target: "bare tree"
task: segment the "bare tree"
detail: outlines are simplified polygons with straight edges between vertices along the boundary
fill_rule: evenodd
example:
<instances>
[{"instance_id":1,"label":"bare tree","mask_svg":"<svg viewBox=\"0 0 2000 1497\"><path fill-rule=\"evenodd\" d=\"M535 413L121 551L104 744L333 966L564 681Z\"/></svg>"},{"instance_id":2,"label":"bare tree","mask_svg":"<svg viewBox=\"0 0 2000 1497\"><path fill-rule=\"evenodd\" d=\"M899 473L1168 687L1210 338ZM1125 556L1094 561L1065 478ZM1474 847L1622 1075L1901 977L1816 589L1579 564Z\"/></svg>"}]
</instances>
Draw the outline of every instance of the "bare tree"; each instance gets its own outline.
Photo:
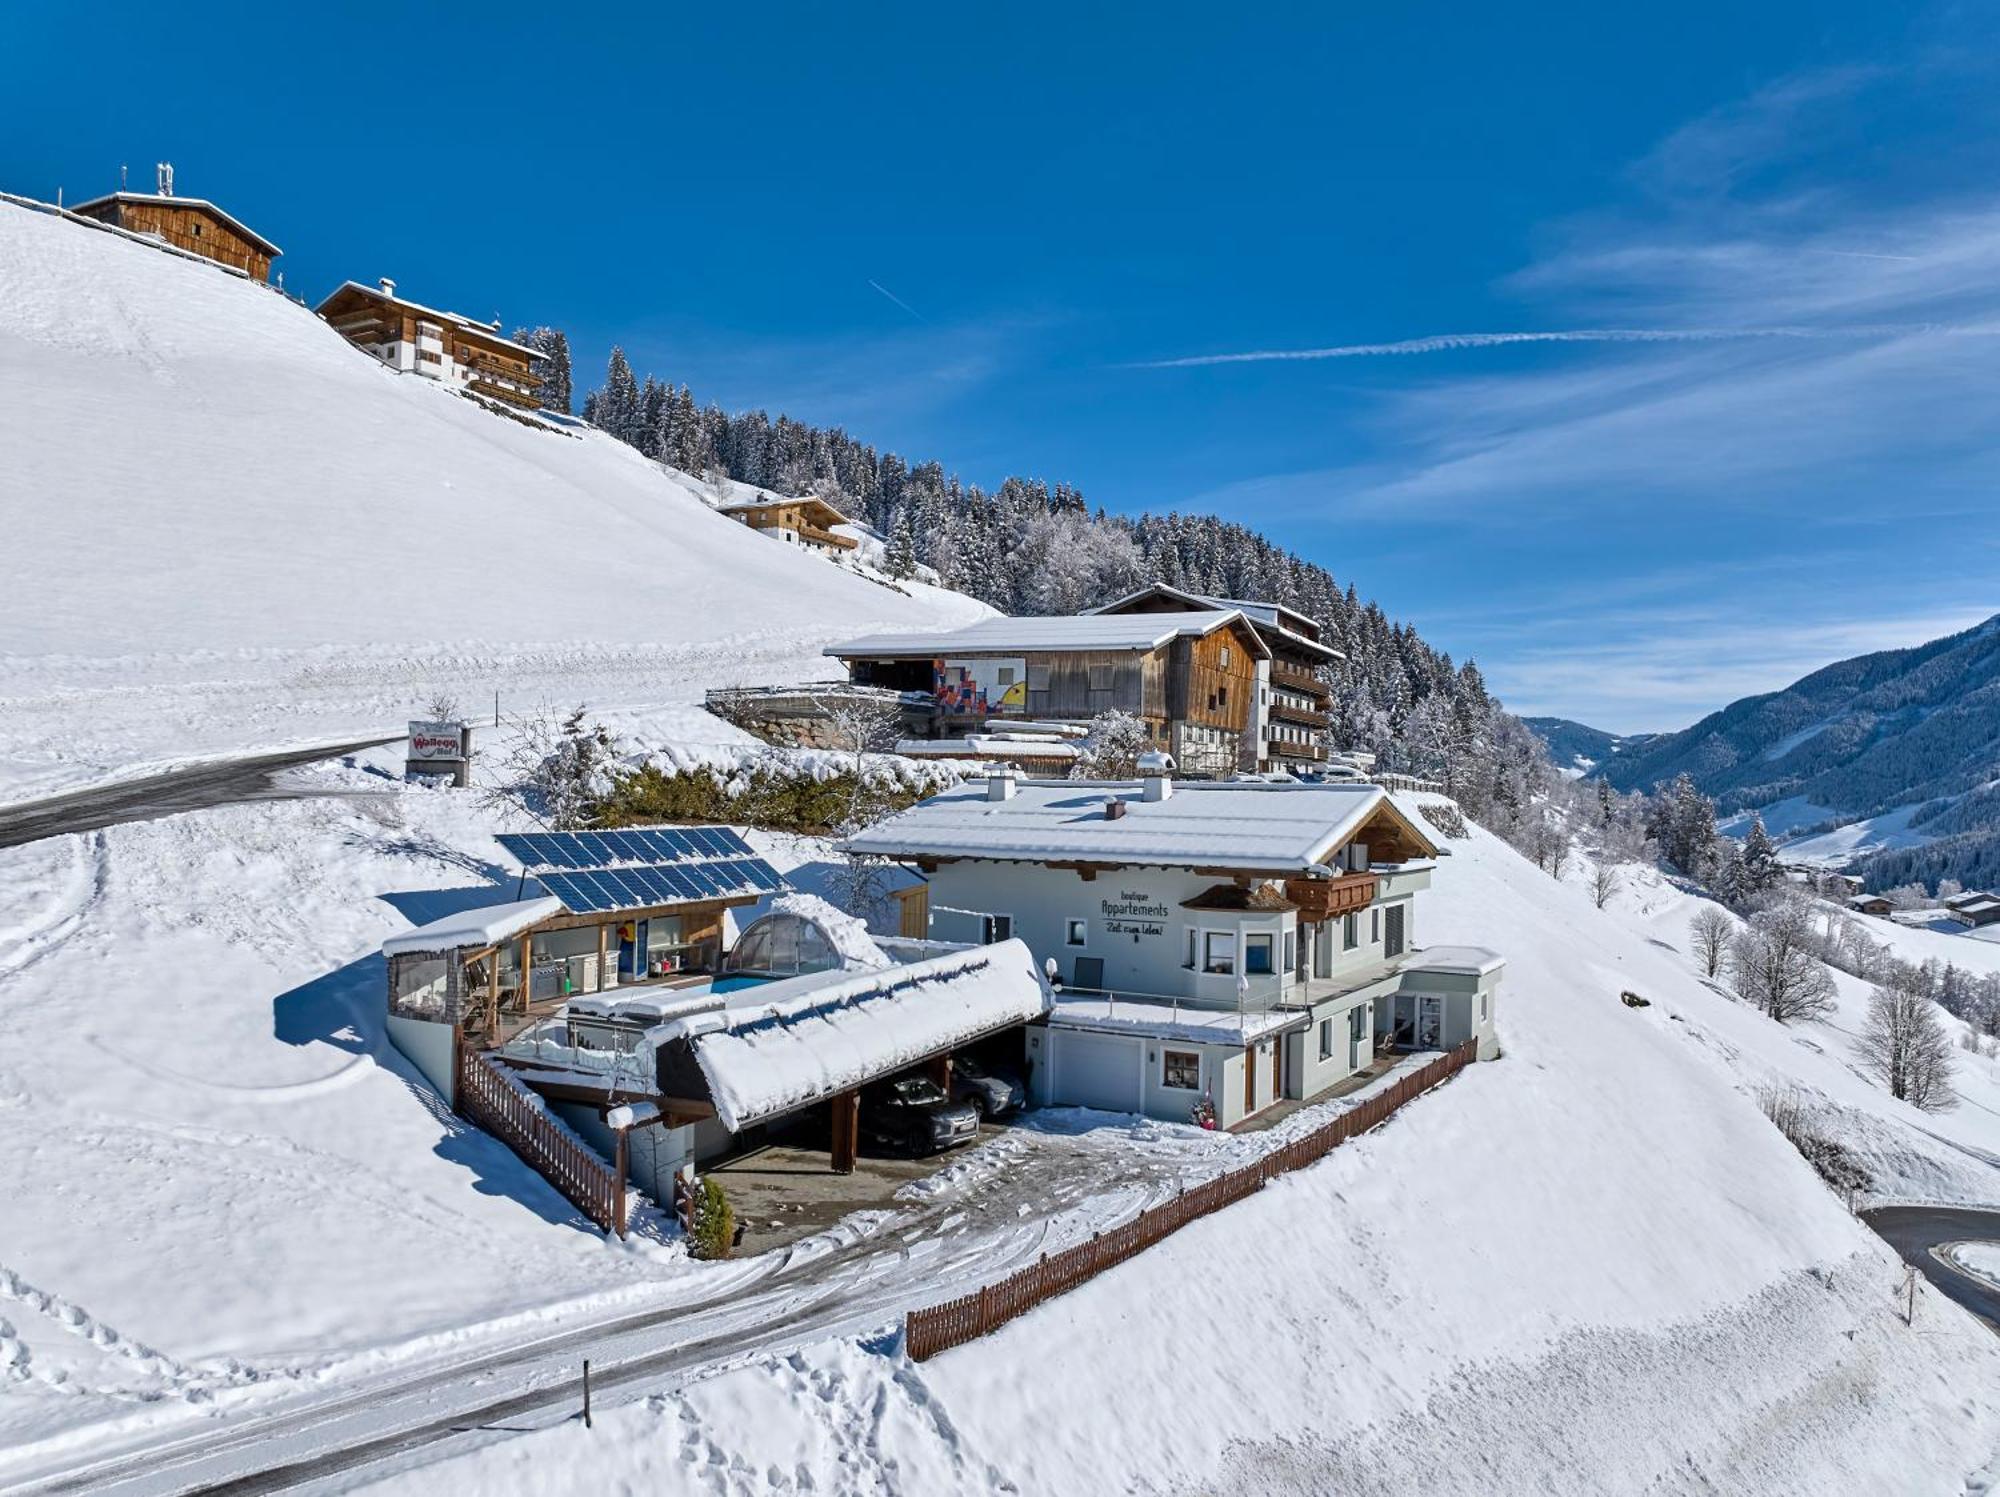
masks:
<instances>
[{"instance_id":1,"label":"bare tree","mask_svg":"<svg viewBox=\"0 0 2000 1497\"><path fill-rule=\"evenodd\" d=\"M446 689L438 688L433 690L423 708L431 722L450 722L459 720L462 714L457 699Z\"/></svg>"},{"instance_id":2,"label":"bare tree","mask_svg":"<svg viewBox=\"0 0 2000 1497\"><path fill-rule=\"evenodd\" d=\"M586 722L587 707L581 704L564 714L546 702L513 720L517 736L514 748L501 765L498 779L489 794L489 802L504 802L518 794L530 810L552 829L565 830L585 826L600 799L612 789L611 771L619 750L615 738L601 723Z\"/></svg>"},{"instance_id":3,"label":"bare tree","mask_svg":"<svg viewBox=\"0 0 2000 1497\"><path fill-rule=\"evenodd\" d=\"M1590 889L1591 896L1596 909L1604 909L1612 897L1622 885L1622 876L1617 865L1601 857L1591 870Z\"/></svg>"},{"instance_id":4,"label":"bare tree","mask_svg":"<svg viewBox=\"0 0 2000 1497\"><path fill-rule=\"evenodd\" d=\"M1877 986L1871 994L1867 1022L1861 1036L1860 1051L1865 1063L1889 1088L1892 1095L1926 1111L1946 1111L1957 1103L1951 1084L1950 1043L1932 1002L1906 986Z\"/></svg>"},{"instance_id":5,"label":"bare tree","mask_svg":"<svg viewBox=\"0 0 2000 1497\"><path fill-rule=\"evenodd\" d=\"M879 799L870 785L867 762L870 751L892 748L902 715L897 701L835 692L813 698L814 704L827 722L843 751L852 753L854 762L847 814L837 830L845 836L858 832L879 819Z\"/></svg>"},{"instance_id":6,"label":"bare tree","mask_svg":"<svg viewBox=\"0 0 2000 1497\"><path fill-rule=\"evenodd\" d=\"M1837 988L1829 971L1813 950L1813 919L1809 904L1800 900L1782 900L1757 913L1730 943L1728 961L1730 979L1739 994L1778 1022L1822 1018L1834 1008Z\"/></svg>"},{"instance_id":7,"label":"bare tree","mask_svg":"<svg viewBox=\"0 0 2000 1497\"><path fill-rule=\"evenodd\" d=\"M1153 747L1148 728L1143 719L1118 709L1110 709L1096 715L1090 722L1082 753L1072 766L1070 777L1076 779L1130 779L1138 774L1138 758Z\"/></svg>"},{"instance_id":8,"label":"bare tree","mask_svg":"<svg viewBox=\"0 0 2000 1497\"><path fill-rule=\"evenodd\" d=\"M1720 906L1705 901L1693 917L1690 928L1690 936L1694 954L1701 965L1705 978L1714 979L1722 969L1728 954L1731 940L1736 929L1736 921Z\"/></svg>"}]
</instances>

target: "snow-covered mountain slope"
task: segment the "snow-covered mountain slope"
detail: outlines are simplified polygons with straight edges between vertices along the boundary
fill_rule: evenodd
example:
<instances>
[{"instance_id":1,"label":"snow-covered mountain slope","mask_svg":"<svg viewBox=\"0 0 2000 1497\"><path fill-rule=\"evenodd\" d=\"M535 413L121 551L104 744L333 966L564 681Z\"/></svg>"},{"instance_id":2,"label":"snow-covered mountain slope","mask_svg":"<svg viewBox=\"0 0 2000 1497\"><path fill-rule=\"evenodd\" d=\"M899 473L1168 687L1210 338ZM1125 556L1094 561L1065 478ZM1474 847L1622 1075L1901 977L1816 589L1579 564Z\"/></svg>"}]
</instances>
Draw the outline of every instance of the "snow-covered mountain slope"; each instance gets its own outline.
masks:
<instances>
[{"instance_id":1,"label":"snow-covered mountain slope","mask_svg":"<svg viewBox=\"0 0 2000 1497\"><path fill-rule=\"evenodd\" d=\"M435 691L453 695L470 711L552 700L618 704L696 697L704 684L828 673L816 650L833 635L977 617L984 606L916 583L899 593L757 534L710 510L693 482L588 429L508 420L429 381L386 371L295 303L219 270L56 217L0 202L0 515L0 799L13 799L146 761L394 727Z\"/></svg>"},{"instance_id":2,"label":"snow-covered mountain slope","mask_svg":"<svg viewBox=\"0 0 2000 1497\"><path fill-rule=\"evenodd\" d=\"M1919 1115L1855 1072L1848 1048L1854 992L1835 1026L1778 1027L1697 979L1686 949L1692 898L1645 878L1598 912L1577 883L1558 885L1478 829L1441 866L1417 925L1422 942L1478 941L1505 952L1500 1062L1475 1068L1358 1143L1202 1222L982 1341L913 1367L884 1339L836 1340L659 1395L600 1419L593 1433L566 1426L400 1475L395 1490L569 1491L834 1492L1955 1492L2000 1449L2000 1341L1950 1303L1924 1289L1912 1328L1900 1316L1901 1263L1815 1176L1759 1111L1761 1085L1795 1086L1849 1120L1887 1196L2000 1200L2000 1094L1990 1073L1963 1079L1969 1105L1943 1120Z\"/></svg>"},{"instance_id":3,"label":"snow-covered mountain slope","mask_svg":"<svg viewBox=\"0 0 2000 1497\"><path fill-rule=\"evenodd\" d=\"M2000 616L1976 627L1917 647L1859 656L1821 668L1779 691L1741 699L1677 733L1661 734L1606 763L1601 772L1619 789L1645 789L1685 771L1727 810L1790 802L1822 809L1821 820L1850 821L1921 803L1963 796L1990 781L2000 740ZM1970 830L1956 825L1933 832Z\"/></svg>"},{"instance_id":4,"label":"snow-covered mountain slope","mask_svg":"<svg viewBox=\"0 0 2000 1497\"><path fill-rule=\"evenodd\" d=\"M1657 736L1649 733L1619 735L1568 719L1553 717L1529 717L1522 720L1547 746L1551 760L1562 773L1574 777L1589 774L1615 754L1635 752Z\"/></svg>"}]
</instances>

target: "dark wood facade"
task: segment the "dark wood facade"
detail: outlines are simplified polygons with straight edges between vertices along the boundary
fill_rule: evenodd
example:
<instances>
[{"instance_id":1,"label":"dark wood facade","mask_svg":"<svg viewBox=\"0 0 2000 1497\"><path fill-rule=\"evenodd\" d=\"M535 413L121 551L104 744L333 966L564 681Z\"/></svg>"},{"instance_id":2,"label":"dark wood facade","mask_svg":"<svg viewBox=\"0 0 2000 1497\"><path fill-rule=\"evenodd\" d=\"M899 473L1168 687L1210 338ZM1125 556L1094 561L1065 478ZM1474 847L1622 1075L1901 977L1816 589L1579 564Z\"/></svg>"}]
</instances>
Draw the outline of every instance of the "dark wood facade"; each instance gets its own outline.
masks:
<instances>
[{"instance_id":1,"label":"dark wood facade","mask_svg":"<svg viewBox=\"0 0 2000 1497\"><path fill-rule=\"evenodd\" d=\"M260 281L268 279L273 261L282 251L206 200L173 198L157 195L118 193L78 205L71 211L134 233L154 235L177 248L237 269Z\"/></svg>"}]
</instances>

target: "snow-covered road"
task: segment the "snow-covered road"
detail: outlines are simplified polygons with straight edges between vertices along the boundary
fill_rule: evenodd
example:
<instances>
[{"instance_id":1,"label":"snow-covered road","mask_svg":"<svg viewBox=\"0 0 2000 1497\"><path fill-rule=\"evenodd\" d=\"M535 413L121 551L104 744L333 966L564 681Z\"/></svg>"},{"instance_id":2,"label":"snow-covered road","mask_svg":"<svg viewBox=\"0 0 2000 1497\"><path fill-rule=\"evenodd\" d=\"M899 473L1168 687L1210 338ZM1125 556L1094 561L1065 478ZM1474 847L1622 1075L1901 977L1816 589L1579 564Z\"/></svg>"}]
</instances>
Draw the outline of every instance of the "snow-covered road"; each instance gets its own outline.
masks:
<instances>
[{"instance_id":1,"label":"snow-covered road","mask_svg":"<svg viewBox=\"0 0 2000 1497\"><path fill-rule=\"evenodd\" d=\"M280 772L400 741L399 734L346 742L205 760L159 772L112 780L101 785L39 800L0 805L0 847L14 846L63 834L97 831L110 826L247 801L335 793L320 785L285 786L274 779Z\"/></svg>"},{"instance_id":2,"label":"snow-covered road","mask_svg":"<svg viewBox=\"0 0 2000 1497\"><path fill-rule=\"evenodd\" d=\"M594 1397L606 1407L748 1361L834 1337L892 1331L906 1310L965 1293L1039 1256L1111 1226L1355 1103L1351 1096L1308 1111L1279 1131L1243 1138L1071 1110L1044 1113L907 1188L896 1212L862 1217L786 1251L683 1281L675 1298L637 1313L617 1310L595 1319L566 1316L540 1334L471 1356L322 1388L213 1406L197 1424L92 1446L0 1474L38 1491L159 1495L192 1491L263 1492L315 1486L420 1452L425 1461L508 1434L553 1426L573 1416L579 1403L581 1362L592 1360Z\"/></svg>"}]
</instances>

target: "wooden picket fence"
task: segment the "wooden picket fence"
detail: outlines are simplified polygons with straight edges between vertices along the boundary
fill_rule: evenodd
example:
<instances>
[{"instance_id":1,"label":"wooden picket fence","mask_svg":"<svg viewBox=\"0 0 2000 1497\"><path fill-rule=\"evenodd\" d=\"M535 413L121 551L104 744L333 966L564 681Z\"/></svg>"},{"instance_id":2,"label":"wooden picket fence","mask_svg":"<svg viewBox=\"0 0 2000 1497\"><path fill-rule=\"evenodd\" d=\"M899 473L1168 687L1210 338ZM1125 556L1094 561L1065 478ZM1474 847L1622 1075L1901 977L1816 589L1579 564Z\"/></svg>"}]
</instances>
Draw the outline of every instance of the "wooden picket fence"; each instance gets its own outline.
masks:
<instances>
[{"instance_id":1,"label":"wooden picket fence","mask_svg":"<svg viewBox=\"0 0 2000 1497\"><path fill-rule=\"evenodd\" d=\"M1445 1081L1476 1060L1477 1042L1468 1041L1367 1099L1320 1128L1273 1150L1255 1163L1223 1174L1139 1215L1130 1222L1053 1255L1044 1255L1037 1263L979 1291L939 1305L907 1313L904 1342L909 1356L919 1362L986 1334L1049 1299L1062 1294L1172 1234L1186 1224L1251 1195L1278 1176L1316 1162L1341 1144L1380 1125L1403 1105Z\"/></svg>"},{"instance_id":2,"label":"wooden picket fence","mask_svg":"<svg viewBox=\"0 0 2000 1497\"><path fill-rule=\"evenodd\" d=\"M623 1236L627 1228L623 1182L595 1153L581 1146L529 1097L523 1096L490 1058L461 1043L457 1061L456 1107L466 1118L502 1140L602 1229Z\"/></svg>"}]
</instances>

